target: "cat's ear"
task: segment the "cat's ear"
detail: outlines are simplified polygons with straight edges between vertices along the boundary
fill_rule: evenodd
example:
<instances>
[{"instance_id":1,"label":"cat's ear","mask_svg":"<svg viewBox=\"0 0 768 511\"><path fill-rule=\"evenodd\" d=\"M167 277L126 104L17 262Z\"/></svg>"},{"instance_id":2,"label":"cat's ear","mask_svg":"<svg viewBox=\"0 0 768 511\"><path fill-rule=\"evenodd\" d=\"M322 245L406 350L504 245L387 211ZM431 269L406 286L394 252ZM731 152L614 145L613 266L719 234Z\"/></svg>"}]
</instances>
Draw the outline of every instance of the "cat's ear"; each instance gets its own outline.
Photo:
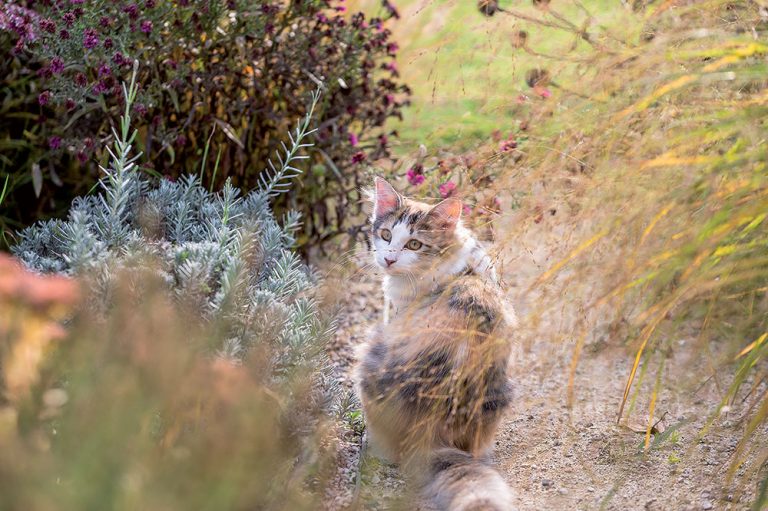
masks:
<instances>
[{"instance_id":1,"label":"cat's ear","mask_svg":"<svg viewBox=\"0 0 768 511\"><path fill-rule=\"evenodd\" d=\"M430 222L434 228L444 230L451 230L455 228L461 216L462 210L462 201L457 198L449 198L442 201L436 205L429 211L428 216Z\"/></svg>"},{"instance_id":2,"label":"cat's ear","mask_svg":"<svg viewBox=\"0 0 768 511\"><path fill-rule=\"evenodd\" d=\"M387 181L379 177L375 177L374 204L374 218L379 218L396 210L402 205L402 198L397 192Z\"/></svg>"}]
</instances>

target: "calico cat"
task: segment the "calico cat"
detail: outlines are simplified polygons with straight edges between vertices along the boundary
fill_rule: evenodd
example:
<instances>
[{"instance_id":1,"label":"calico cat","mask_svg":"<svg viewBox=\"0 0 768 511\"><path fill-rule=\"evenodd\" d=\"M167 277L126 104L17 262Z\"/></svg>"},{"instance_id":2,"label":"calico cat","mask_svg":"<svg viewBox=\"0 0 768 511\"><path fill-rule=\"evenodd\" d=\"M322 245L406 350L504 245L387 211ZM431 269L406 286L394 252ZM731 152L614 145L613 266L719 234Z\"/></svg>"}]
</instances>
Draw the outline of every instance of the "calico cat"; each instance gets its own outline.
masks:
<instances>
[{"instance_id":1,"label":"calico cat","mask_svg":"<svg viewBox=\"0 0 768 511\"><path fill-rule=\"evenodd\" d=\"M384 180L377 177L373 194L372 234L375 260L385 273L384 292L394 307L390 318L375 327L368 342L362 346L355 370L356 384L362 403L371 445L384 457L399 463L432 505L441 510L511 510L512 493L499 474L489 465L489 454L495 432L512 396L506 367L512 350L507 330L515 325L514 313L505 303L489 256L460 220L462 205L460 199L450 198L434 206L405 198Z\"/></svg>"}]
</instances>

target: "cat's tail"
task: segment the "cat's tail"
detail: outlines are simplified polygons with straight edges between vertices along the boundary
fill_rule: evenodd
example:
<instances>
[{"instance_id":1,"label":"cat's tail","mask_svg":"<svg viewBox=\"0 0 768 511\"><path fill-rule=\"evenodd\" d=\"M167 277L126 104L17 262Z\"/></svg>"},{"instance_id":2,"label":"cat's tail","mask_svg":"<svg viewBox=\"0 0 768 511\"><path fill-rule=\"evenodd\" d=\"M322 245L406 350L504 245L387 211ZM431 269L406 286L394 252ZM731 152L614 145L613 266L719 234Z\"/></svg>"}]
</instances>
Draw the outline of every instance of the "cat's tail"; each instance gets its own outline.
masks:
<instances>
[{"instance_id":1,"label":"cat's tail","mask_svg":"<svg viewBox=\"0 0 768 511\"><path fill-rule=\"evenodd\" d=\"M428 470L422 489L423 497L438 511L513 511L513 494L501 476L489 463L479 459L464 451L453 448L441 448L432 454Z\"/></svg>"}]
</instances>

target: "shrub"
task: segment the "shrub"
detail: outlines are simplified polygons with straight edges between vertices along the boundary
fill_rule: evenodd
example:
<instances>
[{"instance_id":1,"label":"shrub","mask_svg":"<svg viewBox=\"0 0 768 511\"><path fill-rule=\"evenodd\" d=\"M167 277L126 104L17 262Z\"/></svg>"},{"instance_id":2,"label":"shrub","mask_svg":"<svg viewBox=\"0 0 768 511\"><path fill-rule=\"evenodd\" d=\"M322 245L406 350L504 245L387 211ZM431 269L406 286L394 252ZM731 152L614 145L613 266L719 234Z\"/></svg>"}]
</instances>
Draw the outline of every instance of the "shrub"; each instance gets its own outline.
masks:
<instances>
[{"instance_id":1,"label":"shrub","mask_svg":"<svg viewBox=\"0 0 768 511\"><path fill-rule=\"evenodd\" d=\"M305 147L311 112L320 99L317 93L308 114L296 128L281 163L257 189L243 198L228 181L220 194L207 193L195 175L151 185L137 170L138 155L130 155L136 135L128 126L137 90L133 83L125 92L125 113L114 135L114 145L100 194L74 199L68 221L50 220L26 229L14 251L30 268L74 274L85 283L86 301L74 320L71 335L48 368L43 368L37 392L13 408L20 417L7 445L25 464L0 464L1 507L46 509L102 507L195 509L316 508L315 497L306 491L307 480L320 481L324 457L320 416L337 404L335 389L326 378L322 345L332 330L312 296L314 277L291 250L299 214L287 214L280 227L270 210L269 200L287 189L298 151ZM31 436L53 447L40 449Z\"/></svg>"},{"instance_id":2,"label":"shrub","mask_svg":"<svg viewBox=\"0 0 768 511\"><path fill-rule=\"evenodd\" d=\"M227 179L244 190L257 186L262 164L280 142L270 135L285 130L302 111L304 97L322 80L325 90L317 112L318 124L317 145L312 151L312 168L288 194L275 200L278 213L297 207L305 214L306 230L300 242L324 240L344 230L344 208L354 205L364 161L389 155L389 135L380 129L388 118L399 115L409 90L398 83L394 60L397 49L381 19L366 20L361 13L346 17L343 4L324 0L285 3L265 1L120 1L88 0L76 3L58 1L4 6L7 20L0 24L4 49L15 49L6 66L6 114L17 120L3 126L3 137L14 143L0 170L11 175L11 188L6 200L7 217L26 223L69 202L69 187L89 188L98 176L96 161L103 161L102 142L122 110L119 82L128 75L133 58L142 61L141 88L133 114L141 133L137 142L147 156L143 171L172 176L196 173L208 188L218 187Z\"/></svg>"}]
</instances>

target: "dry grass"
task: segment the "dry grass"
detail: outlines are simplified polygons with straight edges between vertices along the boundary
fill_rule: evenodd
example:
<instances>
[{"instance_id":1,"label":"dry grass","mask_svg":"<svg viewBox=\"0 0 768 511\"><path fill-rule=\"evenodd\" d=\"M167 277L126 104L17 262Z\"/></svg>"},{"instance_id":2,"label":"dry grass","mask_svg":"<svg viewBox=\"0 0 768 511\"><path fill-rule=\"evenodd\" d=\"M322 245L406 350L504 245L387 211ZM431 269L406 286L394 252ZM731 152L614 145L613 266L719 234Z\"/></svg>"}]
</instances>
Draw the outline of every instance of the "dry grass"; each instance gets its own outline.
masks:
<instances>
[{"instance_id":1,"label":"dry grass","mask_svg":"<svg viewBox=\"0 0 768 511\"><path fill-rule=\"evenodd\" d=\"M504 190L527 190L522 210L507 216L502 243L514 244L522 232L541 221L542 208L567 219L555 252L526 292L534 306L528 319L533 322L562 321L563 311L568 309L570 337L576 339L573 372L585 342L606 331L611 339L623 339L634 352L617 420L638 403L636 389L643 378L649 378L647 448L650 438L657 395L662 385L684 384L663 379L665 354L680 337L693 338L693 350L708 361L710 370L699 383L715 379L723 398L712 406L711 424L737 398L754 404L741 418L743 437L732 459L731 477L755 444L750 442L755 431L768 423L768 390L766 386L768 343L768 175L765 120L768 116L768 27L765 8L750 2L709 1L653 4L640 14L645 21L638 34L615 44L594 44L594 57L583 70L584 80L556 102L543 105L531 114L529 143L522 147L523 161L504 170L501 181ZM768 464L768 453L761 451L750 472ZM765 504L764 491L755 507Z\"/></svg>"}]
</instances>

